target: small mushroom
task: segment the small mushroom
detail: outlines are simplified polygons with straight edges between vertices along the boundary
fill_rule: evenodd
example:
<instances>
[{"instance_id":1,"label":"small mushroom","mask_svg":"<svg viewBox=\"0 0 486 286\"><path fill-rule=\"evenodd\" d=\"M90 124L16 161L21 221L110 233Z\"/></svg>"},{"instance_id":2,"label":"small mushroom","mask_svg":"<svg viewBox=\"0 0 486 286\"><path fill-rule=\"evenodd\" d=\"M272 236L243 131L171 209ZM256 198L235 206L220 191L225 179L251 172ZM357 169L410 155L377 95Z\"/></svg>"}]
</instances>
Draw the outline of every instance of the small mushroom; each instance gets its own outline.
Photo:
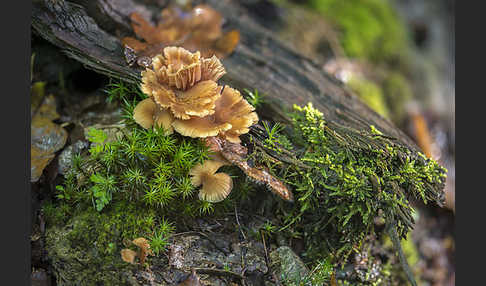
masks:
<instances>
[{"instance_id":1,"label":"small mushroom","mask_svg":"<svg viewBox=\"0 0 486 286\"><path fill-rule=\"evenodd\" d=\"M229 141L235 143L240 143L239 135L249 132L249 127L258 121L258 115L254 111L254 107L245 100L238 91L226 85L221 96L215 103L215 107L214 114L201 118L195 117L185 120L176 119L172 125L177 132L185 136L206 138L205 137L221 135Z\"/></svg>"},{"instance_id":2,"label":"small mushroom","mask_svg":"<svg viewBox=\"0 0 486 286\"><path fill-rule=\"evenodd\" d=\"M146 238L141 237L133 240L132 243L139 247L140 249L140 256L139 254L140 260L140 264L144 265L145 260L148 255L153 255L153 253L151 249L150 250L150 245Z\"/></svg>"},{"instance_id":3,"label":"small mushroom","mask_svg":"<svg viewBox=\"0 0 486 286\"><path fill-rule=\"evenodd\" d=\"M148 255L153 255L153 253L151 249L150 250L150 245L146 238L141 237L133 240L132 243L137 246L140 250L139 253L136 252L130 249L122 249L121 252L121 258L126 262L130 263L135 264L135 259L138 255L139 256L140 264L144 264L145 260Z\"/></svg>"},{"instance_id":4,"label":"small mushroom","mask_svg":"<svg viewBox=\"0 0 486 286\"><path fill-rule=\"evenodd\" d=\"M137 123L143 127L143 128L147 129L153 126L154 122L154 116L157 109L158 108L154 101L150 98L143 100L137 104L133 111L133 117L136 123Z\"/></svg>"},{"instance_id":5,"label":"small mushroom","mask_svg":"<svg viewBox=\"0 0 486 286\"><path fill-rule=\"evenodd\" d=\"M232 180L230 176L224 173L215 173L219 168L225 164L220 161L207 160L203 164L199 164L194 167L190 170L191 179L191 183L196 187L203 185L199 193L199 198L202 200L214 203L219 202L223 200L228 196L232 189L233 185Z\"/></svg>"},{"instance_id":6,"label":"small mushroom","mask_svg":"<svg viewBox=\"0 0 486 286\"><path fill-rule=\"evenodd\" d=\"M137 123L146 129L153 127L151 126L163 127L167 135L172 134L173 130L172 124L174 120L174 118L170 112L166 109L160 108L150 97L138 103L133 112L133 117L136 123Z\"/></svg>"},{"instance_id":7,"label":"small mushroom","mask_svg":"<svg viewBox=\"0 0 486 286\"><path fill-rule=\"evenodd\" d=\"M135 259L138 253L130 249L122 249L121 252L121 257L123 261L133 264L135 264Z\"/></svg>"}]
</instances>

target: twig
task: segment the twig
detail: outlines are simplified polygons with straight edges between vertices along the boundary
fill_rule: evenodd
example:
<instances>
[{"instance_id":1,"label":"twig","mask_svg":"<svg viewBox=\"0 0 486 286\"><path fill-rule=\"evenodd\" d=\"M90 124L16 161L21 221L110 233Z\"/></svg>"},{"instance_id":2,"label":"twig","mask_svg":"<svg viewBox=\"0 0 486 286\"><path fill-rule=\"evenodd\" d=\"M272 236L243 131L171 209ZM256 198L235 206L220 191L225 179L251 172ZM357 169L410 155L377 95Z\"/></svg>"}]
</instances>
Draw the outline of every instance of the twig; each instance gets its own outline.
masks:
<instances>
[{"instance_id":1,"label":"twig","mask_svg":"<svg viewBox=\"0 0 486 286\"><path fill-rule=\"evenodd\" d=\"M268 255L266 244L263 231L261 229L260 232L261 235L264 248L265 258L266 263L267 267L267 269L270 269L270 265Z\"/></svg>"},{"instance_id":2,"label":"twig","mask_svg":"<svg viewBox=\"0 0 486 286\"><path fill-rule=\"evenodd\" d=\"M267 269L267 274L269 270L270 271L273 273L271 273L273 278L274 279L277 286L281 286L282 285L276 274L272 271L271 270L268 254L267 250L266 243L264 236L264 234L262 230L260 230L260 233L261 235L264 248L265 258L266 265L268 270Z\"/></svg>"},{"instance_id":3,"label":"twig","mask_svg":"<svg viewBox=\"0 0 486 286\"><path fill-rule=\"evenodd\" d=\"M234 204L235 214L236 221L238 225L240 232L242 235L245 241L247 240L247 239L243 231L242 232L242 228L239 221L238 216L236 204Z\"/></svg>"}]
</instances>

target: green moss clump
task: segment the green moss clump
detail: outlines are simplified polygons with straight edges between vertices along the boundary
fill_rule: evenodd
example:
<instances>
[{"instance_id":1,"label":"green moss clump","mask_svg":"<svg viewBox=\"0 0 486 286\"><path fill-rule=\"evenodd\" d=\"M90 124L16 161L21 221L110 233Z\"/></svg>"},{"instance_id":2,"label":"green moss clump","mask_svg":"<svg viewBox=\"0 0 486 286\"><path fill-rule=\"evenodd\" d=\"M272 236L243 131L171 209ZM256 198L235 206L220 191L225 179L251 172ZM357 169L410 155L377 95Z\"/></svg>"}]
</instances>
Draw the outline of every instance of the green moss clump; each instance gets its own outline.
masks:
<instances>
[{"instance_id":1,"label":"green moss clump","mask_svg":"<svg viewBox=\"0 0 486 286\"><path fill-rule=\"evenodd\" d=\"M274 170L292 187L295 198L294 207L284 210L286 214L285 226L280 229L292 236L302 237L306 242L305 256L311 261L332 256L338 261L344 262L349 254L362 243L365 236L374 232L374 219L382 216L388 224L393 222L399 236L404 238L413 225L412 208L408 200L411 196L421 199L426 203L431 201L440 202L443 198L442 189L445 179L446 170L433 161L420 154L416 156L407 148L398 144L390 138L382 135L376 128L370 127L369 131L360 131L343 127L325 120L322 114L310 104L304 107L294 106L294 111L291 115L293 123L291 130L287 135L294 144L294 153L300 164L293 164ZM278 148L278 139L274 144Z\"/></svg>"},{"instance_id":2,"label":"green moss clump","mask_svg":"<svg viewBox=\"0 0 486 286\"><path fill-rule=\"evenodd\" d=\"M390 118L390 113L384 96L381 87L369 80L358 78L352 77L348 82L349 87L355 91L358 95L368 106L381 115L386 118Z\"/></svg>"},{"instance_id":3,"label":"green moss clump","mask_svg":"<svg viewBox=\"0 0 486 286\"><path fill-rule=\"evenodd\" d=\"M398 16L388 1L380 0L370 0L366 1L356 0L309 0L309 6L321 13L328 19L336 24L338 28L342 30L341 41L342 45L347 55L351 57L370 59L377 62L393 60L402 57L404 52L407 47L407 36L406 31Z\"/></svg>"},{"instance_id":4,"label":"green moss clump","mask_svg":"<svg viewBox=\"0 0 486 286\"><path fill-rule=\"evenodd\" d=\"M199 140L185 137L175 134L167 135L164 129L144 129L133 121L133 110L138 101L145 97L136 86L117 83L108 88L109 100L120 100L124 105L124 121L117 131L109 133L102 129L91 128L87 130L87 138L91 143L89 151L72 157L72 168L65 176L64 184L56 186L56 196L42 207L47 223L47 240L49 255L60 282L75 284L83 280L83 285L125 285L130 276L130 264L122 261L120 255L120 250L130 245L128 242L138 237L144 237L148 240L154 253L160 253L166 250L167 240L170 234L175 230L173 222L188 216L197 216L214 212L213 204L200 201L190 180L189 169L209 158L208 148ZM170 217L172 221L164 219Z\"/></svg>"},{"instance_id":5,"label":"green moss clump","mask_svg":"<svg viewBox=\"0 0 486 286\"><path fill-rule=\"evenodd\" d=\"M110 98L119 96L125 104L125 121L116 135L109 141L108 134L100 129L90 128L87 133L87 139L92 143L88 154L73 158L73 169L66 176L65 184L57 187L59 193L57 197L63 201L73 206L83 205L87 206L92 205L97 211L101 211L112 202L127 201L147 207L162 209L165 214L174 211L181 211L183 203L194 203L194 188L190 182L189 171L195 165L209 159L209 152L206 146L199 140L191 138L186 138L177 134L167 135L164 129L144 129L136 124L133 119L133 109L137 102L136 98L132 101L127 100L128 94L134 91L120 84L110 89ZM144 94L138 94L140 99L144 98Z\"/></svg>"},{"instance_id":6,"label":"green moss clump","mask_svg":"<svg viewBox=\"0 0 486 286\"><path fill-rule=\"evenodd\" d=\"M195 217L225 211L237 200L247 199L251 191L251 187L236 167L223 167L224 171L234 176L234 188L238 188L242 192L233 192L223 203L215 204L199 200L196 190L191 183L189 172L192 167L208 159L210 154L208 148L198 139L184 137L176 133L168 135L162 128L145 130L133 121L133 110L137 103L147 97L134 85L127 85L121 82L108 86L109 101L119 101L123 103L124 115L124 122L117 127L111 126L109 130L101 128L89 128L86 132L87 141L91 142L88 152L72 156L72 169L66 174L63 184L56 186L56 197L43 205L43 212L47 222L51 252L49 256L58 270L58 278L63 279L72 270L63 267L61 263L76 263L68 259L82 259L87 263L95 263L96 267L89 266L83 273L93 277L91 281L112 281L104 274L94 274L97 268L113 271L128 263L120 261L120 250L126 246L121 243L140 237L148 239L154 253L158 254L166 250L168 236L175 230L174 224L189 217ZM74 275L65 281L78 281ZM68 252L72 252L77 256L64 257ZM116 277L114 281L120 281L121 277ZM73 271L80 268L73 265Z\"/></svg>"},{"instance_id":7,"label":"green moss clump","mask_svg":"<svg viewBox=\"0 0 486 286\"><path fill-rule=\"evenodd\" d=\"M118 202L112 204L101 213L92 208L75 211L65 224L54 224L57 220L52 212L45 213L49 225L46 235L46 248L49 254L49 259L56 273L56 277L58 285L102 285L126 285L135 266L122 261L120 254L121 249L127 247L124 243L138 237L149 237L159 223L155 211L137 207L132 204L124 202Z\"/></svg>"}]
</instances>

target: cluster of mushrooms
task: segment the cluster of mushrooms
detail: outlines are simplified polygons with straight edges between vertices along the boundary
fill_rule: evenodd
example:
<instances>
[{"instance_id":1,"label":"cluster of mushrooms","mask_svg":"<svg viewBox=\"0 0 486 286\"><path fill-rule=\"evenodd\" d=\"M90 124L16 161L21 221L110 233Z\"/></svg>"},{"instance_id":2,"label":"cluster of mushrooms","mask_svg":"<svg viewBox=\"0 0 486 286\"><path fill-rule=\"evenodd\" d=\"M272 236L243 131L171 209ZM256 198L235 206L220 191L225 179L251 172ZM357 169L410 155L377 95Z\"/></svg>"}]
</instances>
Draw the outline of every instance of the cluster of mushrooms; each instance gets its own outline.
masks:
<instances>
[{"instance_id":1,"label":"cluster of mushrooms","mask_svg":"<svg viewBox=\"0 0 486 286\"><path fill-rule=\"evenodd\" d=\"M162 127L169 134L176 132L184 136L195 138L215 138L234 144L240 143L240 135L249 132L249 127L258 122L258 117L253 106L248 103L241 95L239 91L227 86L219 86L217 82L226 72L219 59L215 56L208 58L201 57L200 52L192 53L182 47L165 47L163 53L152 58L152 65L142 72L142 80L141 89L149 97L142 101L135 107L133 116L135 121L144 128ZM220 202L228 196L233 186L231 177L224 173L216 173L220 167L230 163L221 154L217 154L202 164L197 165L190 170L191 182L196 187L203 185L198 195L200 199L210 202Z\"/></svg>"}]
</instances>

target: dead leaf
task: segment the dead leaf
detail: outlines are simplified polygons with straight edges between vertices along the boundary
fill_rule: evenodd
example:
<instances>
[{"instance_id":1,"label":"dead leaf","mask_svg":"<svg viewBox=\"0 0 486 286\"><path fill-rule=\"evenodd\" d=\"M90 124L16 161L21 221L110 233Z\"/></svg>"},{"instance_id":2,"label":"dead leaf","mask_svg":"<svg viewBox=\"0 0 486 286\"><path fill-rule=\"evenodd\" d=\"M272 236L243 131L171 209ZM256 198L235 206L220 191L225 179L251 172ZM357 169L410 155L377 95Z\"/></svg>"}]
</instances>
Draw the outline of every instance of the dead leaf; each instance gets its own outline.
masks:
<instances>
[{"instance_id":1,"label":"dead leaf","mask_svg":"<svg viewBox=\"0 0 486 286\"><path fill-rule=\"evenodd\" d=\"M51 121L60 117L56 110L56 104L54 95L45 96L45 82L37 82L32 85L31 106L31 116L33 116L31 123L31 182L36 182L40 177L44 169L51 161L55 157L55 153L65 145L68 133L60 126Z\"/></svg>"},{"instance_id":2,"label":"dead leaf","mask_svg":"<svg viewBox=\"0 0 486 286\"><path fill-rule=\"evenodd\" d=\"M431 137L427 122L423 115L420 113L416 112L411 114L412 124L415 132L415 136L418 144L428 158L433 158L433 148L434 150L432 135Z\"/></svg>"}]
</instances>

